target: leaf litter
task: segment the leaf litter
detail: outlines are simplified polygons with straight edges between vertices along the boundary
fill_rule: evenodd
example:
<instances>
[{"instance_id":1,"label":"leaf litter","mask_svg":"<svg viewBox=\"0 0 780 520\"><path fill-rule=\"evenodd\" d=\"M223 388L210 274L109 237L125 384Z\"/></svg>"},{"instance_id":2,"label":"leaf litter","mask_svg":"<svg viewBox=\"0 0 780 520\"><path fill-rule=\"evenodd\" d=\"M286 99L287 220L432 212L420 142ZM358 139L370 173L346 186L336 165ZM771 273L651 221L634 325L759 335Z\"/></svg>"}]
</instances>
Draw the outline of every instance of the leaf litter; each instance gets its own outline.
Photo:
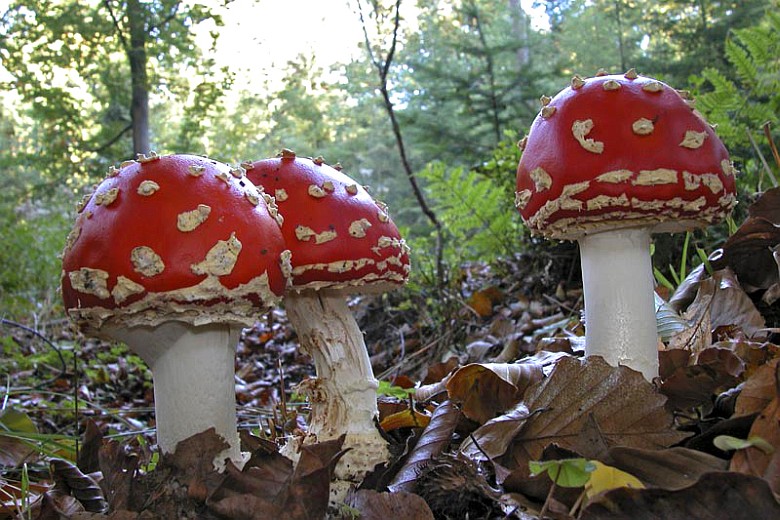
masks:
<instances>
[{"instance_id":1,"label":"leaf litter","mask_svg":"<svg viewBox=\"0 0 780 520\"><path fill-rule=\"evenodd\" d=\"M293 384L312 375L309 362L296 350L295 337L282 310L275 310L245 332L238 350L237 395L244 448L251 455L241 469L229 462L221 473L210 462L225 444L210 430L179 444L174 454L160 457L152 447L151 389L145 369L122 359L101 365L97 352L110 347L61 333L65 341L80 341L80 359L94 364L97 384L86 386L67 370L55 380L57 391L87 400L76 419L84 426L77 459L29 452L29 444L0 433L3 450L3 513L19 512L20 496L13 488L26 487L30 518L124 519L163 518L243 519L276 517L293 519L334 518L538 518L541 511L554 518L770 518L780 516L780 389L774 304L779 285L776 190L770 190L750 209L751 216L712 259L712 275L702 268L682 284L663 312L679 311L680 320L660 351L661 376L651 384L631 369L611 367L598 358L582 359L581 290L569 280L540 276L521 257L465 266L450 321L434 327L423 306L409 305L404 296L364 297L351 302L364 328L375 371L384 380L412 390L380 397L380 418L395 416L386 433L393 457L335 507L329 503L329 482L342 451L340 440L307 446L296 465L277 452L279 441L306 429L306 406L295 398ZM47 419L44 395L36 388L10 396L5 411L12 424L32 424L44 435L68 429ZM556 490L547 473L531 475L531 464L568 460L586 460L601 471L580 487ZM21 331L12 335L17 344L28 349L33 339Z\"/></svg>"}]
</instances>

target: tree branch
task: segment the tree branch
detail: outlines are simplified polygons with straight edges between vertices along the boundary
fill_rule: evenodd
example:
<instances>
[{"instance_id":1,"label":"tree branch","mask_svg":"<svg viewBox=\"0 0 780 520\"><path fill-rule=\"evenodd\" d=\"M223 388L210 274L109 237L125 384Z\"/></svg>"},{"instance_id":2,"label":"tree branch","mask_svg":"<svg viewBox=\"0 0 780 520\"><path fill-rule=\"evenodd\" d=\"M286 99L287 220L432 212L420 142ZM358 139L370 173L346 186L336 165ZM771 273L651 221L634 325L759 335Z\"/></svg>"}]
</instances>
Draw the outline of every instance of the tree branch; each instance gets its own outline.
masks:
<instances>
[{"instance_id":1,"label":"tree branch","mask_svg":"<svg viewBox=\"0 0 780 520\"><path fill-rule=\"evenodd\" d=\"M130 47L128 42L125 37L124 33L111 5L111 0L104 0L104 4L109 12L111 18L115 29L118 36L125 51L129 52Z\"/></svg>"},{"instance_id":2,"label":"tree branch","mask_svg":"<svg viewBox=\"0 0 780 520\"><path fill-rule=\"evenodd\" d=\"M377 60L373 51L365 22L362 3L358 0L359 15L364 34L367 51L370 60L376 68L380 79L379 87L395 138L401 160L402 165L415 197L423 213L436 230L436 266L437 290L441 291L445 283L443 260L443 230L440 222L434 212L428 204L412 168L406 152L406 148L390 95L387 83L387 78L397 46L398 32L400 25L400 7L403 0L396 0L394 21L391 44L386 58L381 63ZM378 18L378 6L374 3L375 12Z\"/></svg>"},{"instance_id":3,"label":"tree branch","mask_svg":"<svg viewBox=\"0 0 780 520\"><path fill-rule=\"evenodd\" d=\"M117 142L121 138L128 132L132 130L133 126L132 121L118 133L113 137L106 142L91 151L95 153L100 153Z\"/></svg>"}]
</instances>

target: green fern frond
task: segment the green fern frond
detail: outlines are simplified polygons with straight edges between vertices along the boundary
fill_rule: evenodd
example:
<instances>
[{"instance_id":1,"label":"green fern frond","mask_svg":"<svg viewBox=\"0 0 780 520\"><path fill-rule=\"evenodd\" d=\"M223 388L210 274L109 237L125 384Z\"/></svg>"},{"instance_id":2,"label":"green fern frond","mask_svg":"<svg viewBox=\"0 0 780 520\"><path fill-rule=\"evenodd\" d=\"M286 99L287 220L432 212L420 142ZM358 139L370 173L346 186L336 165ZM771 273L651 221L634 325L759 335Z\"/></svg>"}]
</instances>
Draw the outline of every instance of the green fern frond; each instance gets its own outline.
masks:
<instances>
[{"instance_id":1,"label":"green fern frond","mask_svg":"<svg viewBox=\"0 0 780 520\"><path fill-rule=\"evenodd\" d=\"M749 86L755 85L757 73L757 69L752 57L744 47L734 41L733 39L726 40L725 53L729 61L734 67L738 76L742 82Z\"/></svg>"},{"instance_id":2,"label":"green fern frond","mask_svg":"<svg viewBox=\"0 0 780 520\"><path fill-rule=\"evenodd\" d=\"M443 164L435 162L429 164L419 175L427 184L427 189L434 208L448 235L453 246L449 252L455 261L499 256L509 253L516 236L520 233L517 215L513 207L511 195L491 179L473 170L466 170L462 167L448 168Z\"/></svg>"},{"instance_id":3,"label":"green fern frond","mask_svg":"<svg viewBox=\"0 0 780 520\"><path fill-rule=\"evenodd\" d=\"M746 50L750 56L753 63L767 63L776 56L771 55L772 40L772 36L765 27L754 27L739 29L734 31L735 36L738 41Z\"/></svg>"}]
</instances>

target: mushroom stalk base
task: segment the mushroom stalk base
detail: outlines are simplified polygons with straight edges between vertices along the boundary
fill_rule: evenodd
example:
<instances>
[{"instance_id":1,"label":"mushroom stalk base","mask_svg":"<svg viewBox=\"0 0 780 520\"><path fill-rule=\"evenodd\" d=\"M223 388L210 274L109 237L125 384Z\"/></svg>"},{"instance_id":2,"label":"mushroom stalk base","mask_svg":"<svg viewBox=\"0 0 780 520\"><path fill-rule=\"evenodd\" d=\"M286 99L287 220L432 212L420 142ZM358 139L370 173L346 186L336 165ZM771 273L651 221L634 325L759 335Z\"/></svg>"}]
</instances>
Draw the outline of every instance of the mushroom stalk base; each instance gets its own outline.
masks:
<instances>
[{"instance_id":1,"label":"mushroom stalk base","mask_svg":"<svg viewBox=\"0 0 780 520\"><path fill-rule=\"evenodd\" d=\"M218 470L224 467L224 459L229 458L239 465L243 462L238 439L235 400L235 381L234 376L235 350L242 328L225 324L194 326L179 322L168 322L155 327L135 327L112 331L112 337L124 342L148 364L153 374L158 446L163 453L173 453L178 442L213 427L219 435L231 446L216 456L214 463Z\"/></svg>"},{"instance_id":2,"label":"mushroom stalk base","mask_svg":"<svg viewBox=\"0 0 780 520\"><path fill-rule=\"evenodd\" d=\"M362 334L343 294L326 290L308 290L288 295L285 300L288 317L298 336L301 350L313 358L318 377L303 382L299 387L309 398L311 405L309 432L303 442L310 443L334 439L346 434L343 448L351 448L340 460L335 471L335 495L345 494L349 484L359 484L363 477L378 464L387 462L389 455L386 442L379 433L376 421L378 416L376 391L379 385L374 376ZM282 450L285 455L296 458L297 444L293 440ZM344 496L335 496L336 501Z\"/></svg>"},{"instance_id":3,"label":"mushroom stalk base","mask_svg":"<svg viewBox=\"0 0 780 520\"><path fill-rule=\"evenodd\" d=\"M654 296L654 284L650 252L650 232L646 229L639 228L602 232L579 238L585 305L586 356L599 355L612 365L625 365L642 373L646 379L651 380L658 376L658 342Z\"/></svg>"}]
</instances>

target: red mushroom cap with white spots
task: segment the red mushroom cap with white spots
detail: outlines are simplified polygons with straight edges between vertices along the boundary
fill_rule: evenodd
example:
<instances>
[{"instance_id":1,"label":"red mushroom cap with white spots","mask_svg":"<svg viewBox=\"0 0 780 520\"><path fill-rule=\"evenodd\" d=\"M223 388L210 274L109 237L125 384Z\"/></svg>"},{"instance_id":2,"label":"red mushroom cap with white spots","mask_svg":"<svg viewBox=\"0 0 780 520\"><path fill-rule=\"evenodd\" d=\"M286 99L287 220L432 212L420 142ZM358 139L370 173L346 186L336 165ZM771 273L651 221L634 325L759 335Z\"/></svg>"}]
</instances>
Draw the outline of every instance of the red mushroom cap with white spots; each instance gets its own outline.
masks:
<instances>
[{"instance_id":1,"label":"red mushroom cap with white spots","mask_svg":"<svg viewBox=\"0 0 780 520\"><path fill-rule=\"evenodd\" d=\"M284 242L278 222L272 216L261 191L245 178L243 171L207 158L191 155L158 156L153 154L111 169L107 177L81 205L75 225L68 238L63 256L62 292L66 308L73 319L84 328L98 331L106 323L128 326L141 325L155 326L171 319L198 325L215 322L252 324L259 309L273 305L284 291L287 282L282 265Z\"/></svg>"},{"instance_id":2,"label":"red mushroom cap with white spots","mask_svg":"<svg viewBox=\"0 0 780 520\"><path fill-rule=\"evenodd\" d=\"M296 290L311 288L348 288L360 286L360 291L385 290L404 284L410 271L408 249L397 228L388 215L386 207L372 198L366 190L345 174L323 162L321 158L313 159L298 157L292 151L284 150L279 157L244 164L249 179L274 198L283 218L282 232L292 256L292 288Z\"/></svg>"},{"instance_id":3,"label":"red mushroom cap with white spots","mask_svg":"<svg viewBox=\"0 0 780 520\"><path fill-rule=\"evenodd\" d=\"M583 235L611 229L646 226L653 232L675 232L706 226L725 216L735 205L735 171L724 146L711 127L692 107L688 96L659 81L638 75L633 70L623 75L600 75L586 80L575 76L571 85L552 98L543 97L541 111L532 124L528 137L519 143L524 150L517 172L516 207L531 230L548 238L575 239Z\"/></svg>"}]
</instances>

